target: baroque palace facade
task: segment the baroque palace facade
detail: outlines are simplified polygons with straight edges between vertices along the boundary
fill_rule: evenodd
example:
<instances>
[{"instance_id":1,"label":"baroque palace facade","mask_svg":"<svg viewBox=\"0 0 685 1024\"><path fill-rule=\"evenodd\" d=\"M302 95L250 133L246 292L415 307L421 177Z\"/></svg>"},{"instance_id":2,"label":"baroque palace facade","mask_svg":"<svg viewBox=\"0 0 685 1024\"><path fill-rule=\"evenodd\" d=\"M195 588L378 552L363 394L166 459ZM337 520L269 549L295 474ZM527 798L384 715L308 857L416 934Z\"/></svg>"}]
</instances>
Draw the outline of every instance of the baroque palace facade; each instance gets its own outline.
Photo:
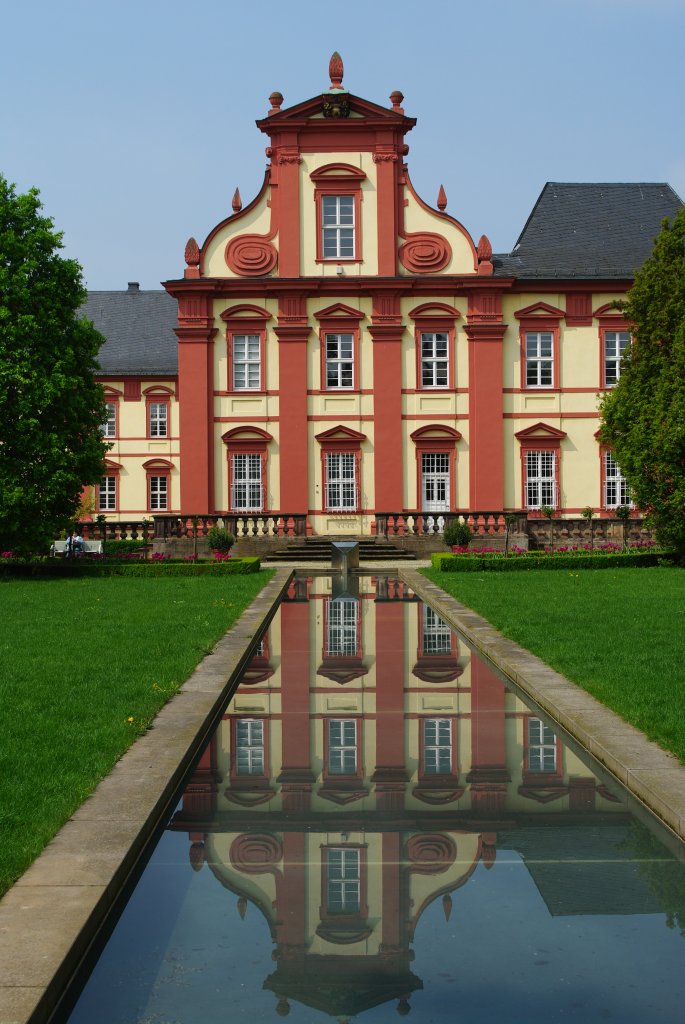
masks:
<instances>
[{"instance_id":1,"label":"baroque palace facade","mask_svg":"<svg viewBox=\"0 0 685 1024\"><path fill-rule=\"evenodd\" d=\"M260 192L246 207L236 189L232 213L212 230L202 245L188 240L183 277L165 282L165 291L91 292L85 311L106 338L100 357L109 418L103 429L112 444L95 506L113 522L160 514L295 516L314 534L373 534L381 516L427 513L555 509L571 518L588 505L607 517L631 498L616 462L598 441L598 394L618 381L622 353L630 342L629 325L613 305L625 295L665 216L673 216L682 203L667 184L546 184L511 254L496 255L485 235L476 241L448 209L442 186L434 209L416 194L408 174L405 137L417 122L404 113L402 93L392 92L389 109L353 95L342 86L343 64L336 53L330 61L330 85L322 95L285 109L280 93L270 95L271 109L256 125L268 138L266 175Z\"/></svg>"}]
</instances>

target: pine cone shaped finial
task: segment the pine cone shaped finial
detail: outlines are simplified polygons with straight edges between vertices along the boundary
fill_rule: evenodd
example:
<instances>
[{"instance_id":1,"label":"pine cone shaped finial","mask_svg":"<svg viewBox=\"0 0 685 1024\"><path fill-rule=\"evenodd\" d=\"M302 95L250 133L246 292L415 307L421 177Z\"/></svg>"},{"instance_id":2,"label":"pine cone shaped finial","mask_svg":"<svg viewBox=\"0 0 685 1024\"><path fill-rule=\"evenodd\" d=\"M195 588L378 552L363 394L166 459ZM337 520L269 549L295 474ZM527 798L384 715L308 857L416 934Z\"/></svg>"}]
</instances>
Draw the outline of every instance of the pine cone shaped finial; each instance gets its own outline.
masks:
<instances>
[{"instance_id":1,"label":"pine cone shaped finial","mask_svg":"<svg viewBox=\"0 0 685 1024\"><path fill-rule=\"evenodd\" d=\"M344 67L342 59L339 53L336 50L332 55L329 62L329 75L332 88L341 88L344 71Z\"/></svg>"}]
</instances>

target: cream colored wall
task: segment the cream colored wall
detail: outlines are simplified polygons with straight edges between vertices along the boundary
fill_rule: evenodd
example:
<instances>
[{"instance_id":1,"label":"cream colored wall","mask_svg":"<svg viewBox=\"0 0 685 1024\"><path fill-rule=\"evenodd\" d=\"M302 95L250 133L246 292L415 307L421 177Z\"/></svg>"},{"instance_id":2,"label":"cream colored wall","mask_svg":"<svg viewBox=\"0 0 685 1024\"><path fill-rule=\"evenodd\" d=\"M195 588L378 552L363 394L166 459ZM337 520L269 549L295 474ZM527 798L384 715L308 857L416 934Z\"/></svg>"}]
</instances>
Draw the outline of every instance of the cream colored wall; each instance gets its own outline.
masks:
<instances>
[{"instance_id":1,"label":"cream colored wall","mask_svg":"<svg viewBox=\"0 0 685 1024\"><path fill-rule=\"evenodd\" d=\"M423 205L408 185L404 187L405 208L405 235L423 232L428 232L441 235L448 241L452 251L452 257L439 274L473 274L475 269L473 252L470 241L462 230L448 216ZM415 276L409 271L399 264L399 273L403 276Z\"/></svg>"},{"instance_id":2,"label":"cream colored wall","mask_svg":"<svg viewBox=\"0 0 685 1024\"><path fill-rule=\"evenodd\" d=\"M235 278L239 276L227 266L224 256L226 246L233 238L246 234L268 235L271 230L271 211L268 204L271 189L267 188L260 200L253 209L247 211L236 218L231 220L218 231L207 248L204 258L204 276L208 277L229 278ZM278 237L271 242L278 249Z\"/></svg>"},{"instance_id":3,"label":"cream colored wall","mask_svg":"<svg viewBox=\"0 0 685 1024\"><path fill-rule=\"evenodd\" d=\"M112 445L105 458L121 465L118 475L118 511L114 513L104 513L110 521L140 518L151 515L147 508L147 474L142 465L155 457L174 463L170 474L170 511L179 510L180 504L179 405L175 397L175 381L171 379L142 379L140 401L125 401L123 397L124 383L123 379L119 381L107 381L106 386L120 392L118 399L118 437L106 440ZM169 437L160 439L147 438L147 411L145 389L158 386L169 389L172 393L169 397Z\"/></svg>"},{"instance_id":4,"label":"cream colored wall","mask_svg":"<svg viewBox=\"0 0 685 1024\"><path fill-rule=\"evenodd\" d=\"M377 185L377 169L370 153L357 153L341 152L317 154L311 153L303 154L299 168L301 222L302 226L300 251L301 271L304 276L325 277L337 277L336 269L338 264L335 260L316 263L317 239L315 185L310 176L313 171L330 164L343 163L363 170L367 177L361 183L361 253L362 259L360 263L345 263L343 267L344 276L349 277L375 275L378 271Z\"/></svg>"}]
</instances>

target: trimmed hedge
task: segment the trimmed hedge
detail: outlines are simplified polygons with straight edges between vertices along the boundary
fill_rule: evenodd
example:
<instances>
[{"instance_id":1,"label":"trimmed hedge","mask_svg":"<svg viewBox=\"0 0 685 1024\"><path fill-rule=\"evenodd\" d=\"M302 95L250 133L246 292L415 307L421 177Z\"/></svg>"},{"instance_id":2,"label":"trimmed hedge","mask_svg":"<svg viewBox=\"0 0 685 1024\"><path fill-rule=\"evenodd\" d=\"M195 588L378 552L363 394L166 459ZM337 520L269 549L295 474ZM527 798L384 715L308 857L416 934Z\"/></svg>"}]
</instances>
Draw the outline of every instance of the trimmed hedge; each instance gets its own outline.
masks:
<instances>
[{"instance_id":1,"label":"trimmed hedge","mask_svg":"<svg viewBox=\"0 0 685 1024\"><path fill-rule=\"evenodd\" d=\"M121 539L119 540L105 540L104 545L104 549L107 557L117 557L123 554L127 554L137 552L142 552L147 545L145 541L141 539Z\"/></svg>"},{"instance_id":2,"label":"trimmed hedge","mask_svg":"<svg viewBox=\"0 0 685 1024\"><path fill-rule=\"evenodd\" d=\"M565 554L546 556L533 554L509 556L496 556L457 555L441 553L434 553L431 557L432 567L442 572L525 571L536 569L551 570L590 569L602 569L628 567L651 567L665 564L675 564L677 560L676 556L668 553L648 551L650 552L595 554L589 553Z\"/></svg>"},{"instance_id":3,"label":"trimmed hedge","mask_svg":"<svg viewBox=\"0 0 685 1024\"><path fill-rule=\"evenodd\" d=\"M124 576L131 577L206 576L219 576L252 574L260 571L260 560L257 556L218 562L148 562L138 561L115 563L86 561L85 559L73 560L52 559L44 561L28 561L12 560L0 561L0 579L23 578L47 579L62 578Z\"/></svg>"}]
</instances>

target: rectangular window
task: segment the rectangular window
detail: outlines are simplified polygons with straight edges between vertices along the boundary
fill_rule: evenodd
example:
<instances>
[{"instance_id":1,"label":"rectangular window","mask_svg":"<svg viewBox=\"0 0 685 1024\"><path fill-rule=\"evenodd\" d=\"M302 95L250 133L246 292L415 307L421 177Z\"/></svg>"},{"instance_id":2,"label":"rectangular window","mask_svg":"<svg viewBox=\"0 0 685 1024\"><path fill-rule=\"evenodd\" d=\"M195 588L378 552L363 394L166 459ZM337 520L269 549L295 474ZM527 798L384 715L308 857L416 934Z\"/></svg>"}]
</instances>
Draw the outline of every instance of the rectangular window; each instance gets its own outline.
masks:
<instances>
[{"instance_id":1,"label":"rectangular window","mask_svg":"<svg viewBox=\"0 0 685 1024\"><path fill-rule=\"evenodd\" d=\"M554 451L527 451L525 455L526 463L526 474L525 489L526 507L530 509L536 509L544 506L557 507L556 457Z\"/></svg>"},{"instance_id":2,"label":"rectangular window","mask_svg":"<svg viewBox=\"0 0 685 1024\"><path fill-rule=\"evenodd\" d=\"M440 388L448 386L448 334L444 332L421 333L421 387L426 388Z\"/></svg>"},{"instance_id":3,"label":"rectangular window","mask_svg":"<svg viewBox=\"0 0 685 1024\"><path fill-rule=\"evenodd\" d=\"M327 621L326 654L330 656L353 656L357 654L358 646L357 628L358 624L358 602L353 599L338 598L333 600L329 600L327 606Z\"/></svg>"},{"instance_id":4,"label":"rectangular window","mask_svg":"<svg viewBox=\"0 0 685 1024\"><path fill-rule=\"evenodd\" d=\"M343 720L331 719L328 723L328 771L330 775L357 775L357 723L355 719Z\"/></svg>"},{"instance_id":5,"label":"rectangular window","mask_svg":"<svg viewBox=\"0 0 685 1024\"><path fill-rule=\"evenodd\" d=\"M355 241L354 236L355 226L354 195L332 196L324 195L321 200L322 206L322 231L323 259L355 259Z\"/></svg>"},{"instance_id":6,"label":"rectangular window","mask_svg":"<svg viewBox=\"0 0 685 1024\"><path fill-rule=\"evenodd\" d=\"M168 509L168 478L165 474L164 476L149 476L149 506L151 511L164 511Z\"/></svg>"},{"instance_id":7,"label":"rectangular window","mask_svg":"<svg viewBox=\"0 0 685 1024\"><path fill-rule=\"evenodd\" d=\"M164 402L151 402L149 405L149 437L168 437L168 403Z\"/></svg>"},{"instance_id":8,"label":"rectangular window","mask_svg":"<svg viewBox=\"0 0 685 1024\"><path fill-rule=\"evenodd\" d=\"M327 509L334 511L352 511L358 508L355 457L355 453L326 453L326 479L325 484Z\"/></svg>"},{"instance_id":9,"label":"rectangular window","mask_svg":"<svg viewBox=\"0 0 685 1024\"><path fill-rule=\"evenodd\" d=\"M450 472L449 455L445 453L422 453L421 458L422 482L422 511L430 513L448 511L450 506Z\"/></svg>"},{"instance_id":10,"label":"rectangular window","mask_svg":"<svg viewBox=\"0 0 685 1024\"><path fill-rule=\"evenodd\" d=\"M326 387L330 389L345 388L350 390L354 385L353 362L354 344L353 334L326 334Z\"/></svg>"},{"instance_id":11,"label":"rectangular window","mask_svg":"<svg viewBox=\"0 0 685 1024\"><path fill-rule=\"evenodd\" d=\"M110 402L105 403L105 407L107 418L100 428L103 436L106 437L116 437L116 412L117 410L116 403Z\"/></svg>"},{"instance_id":12,"label":"rectangular window","mask_svg":"<svg viewBox=\"0 0 685 1024\"><path fill-rule=\"evenodd\" d=\"M422 605L422 620L423 630L422 639L423 649L422 653L426 655L449 654L452 650L452 630L428 605Z\"/></svg>"},{"instance_id":13,"label":"rectangular window","mask_svg":"<svg viewBox=\"0 0 685 1024\"><path fill-rule=\"evenodd\" d=\"M263 507L262 472L262 460L260 454L235 454L231 456L232 465L231 508L235 511L261 511Z\"/></svg>"},{"instance_id":14,"label":"rectangular window","mask_svg":"<svg viewBox=\"0 0 685 1024\"><path fill-rule=\"evenodd\" d=\"M611 452L604 452L604 459L605 476L604 481L604 507L608 509L631 505L631 498L628 483L621 473L620 469Z\"/></svg>"},{"instance_id":15,"label":"rectangular window","mask_svg":"<svg viewBox=\"0 0 685 1024\"><path fill-rule=\"evenodd\" d=\"M261 386L261 349L260 336L256 334L248 334L244 335L232 335L233 385L234 390L259 390Z\"/></svg>"},{"instance_id":16,"label":"rectangular window","mask_svg":"<svg viewBox=\"0 0 685 1024\"><path fill-rule=\"evenodd\" d=\"M528 733L527 758L527 771L535 773L552 773L556 771L557 765L557 746L556 737L552 730L538 718L529 718L527 723Z\"/></svg>"},{"instance_id":17,"label":"rectangular window","mask_svg":"<svg viewBox=\"0 0 685 1024\"><path fill-rule=\"evenodd\" d=\"M626 331L605 331L604 336L604 387L614 387L620 378L620 367L622 356L630 344L630 334Z\"/></svg>"},{"instance_id":18,"label":"rectangular window","mask_svg":"<svg viewBox=\"0 0 685 1024\"><path fill-rule=\"evenodd\" d=\"M452 774L452 724L450 719L425 719L423 723L424 749L424 774Z\"/></svg>"},{"instance_id":19,"label":"rectangular window","mask_svg":"<svg viewBox=\"0 0 685 1024\"><path fill-rule=\"evenodd\" d=\"M553 332L526 332L526 387L553 387Z\"/></svg>"},{"instance_id":20,"label":"rectangular window","mask_svg":"<svg viewBox=\"0 0 685 1024\"><path fill-rule=\"evenodd\" d=\"M116 511L116 475L102 477L100 484L98 495L98 508L99 512Z\"/></svg>"},{"instance_id":21,"label":"rectangular window","mask_svg":"<svg viewBox=\"0 0 685 1024\"><path fill-rule=\"evenodd\" d=\"M237 720L236 725L236 774L241 775L265 775L264 720Z\"/></svg>"},{"instance_id":22,"label":"rectangular window","mask_svg":"<svg viewBox=\"0 0 685 1024\"><path fill-rule=\"evenodd\" d=\"M341 848L328 848L326 852L327 860L327 911L331 914L356 914L360 912L361 898L361 861L359 849Z\"/></svg>"}]
</instances>

